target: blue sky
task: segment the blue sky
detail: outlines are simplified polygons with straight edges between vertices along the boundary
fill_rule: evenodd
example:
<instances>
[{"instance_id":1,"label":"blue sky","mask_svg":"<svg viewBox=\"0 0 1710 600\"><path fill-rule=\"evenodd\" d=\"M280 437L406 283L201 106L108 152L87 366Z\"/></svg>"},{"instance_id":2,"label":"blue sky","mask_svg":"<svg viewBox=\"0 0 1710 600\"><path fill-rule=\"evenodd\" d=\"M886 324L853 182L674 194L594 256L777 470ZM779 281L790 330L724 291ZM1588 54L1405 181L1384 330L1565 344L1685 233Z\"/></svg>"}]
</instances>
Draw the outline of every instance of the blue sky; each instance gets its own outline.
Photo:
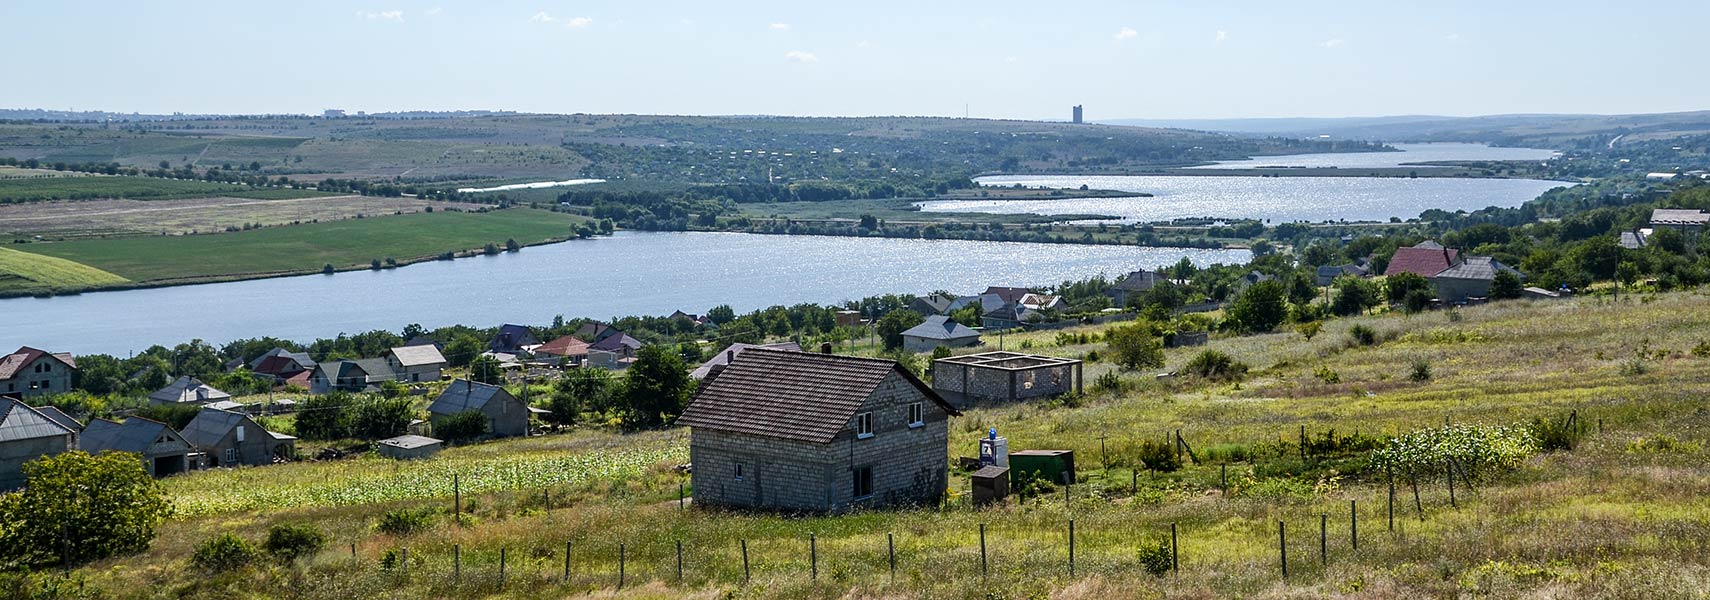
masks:
<instances>
[{"instance_id":1,"label":"blue sky","mask_svg":"<svg viewBox=\"0 0 1710 600\"><path fill-rule=\"evenodd\" d=\"M1710 82L1695 59L1710 5L1702 0L1625 3L1579 1L1291 2L897 2L610 2L405 0L0 2L0 54L33 63L9 65L0 107L159 112L317 112L321 110L492 109L570 113L857 115L959 115L1067 119L1070 104L1085 104L1089 119L1676 111L1710 108Z\"/></svg>"}]
</instances>

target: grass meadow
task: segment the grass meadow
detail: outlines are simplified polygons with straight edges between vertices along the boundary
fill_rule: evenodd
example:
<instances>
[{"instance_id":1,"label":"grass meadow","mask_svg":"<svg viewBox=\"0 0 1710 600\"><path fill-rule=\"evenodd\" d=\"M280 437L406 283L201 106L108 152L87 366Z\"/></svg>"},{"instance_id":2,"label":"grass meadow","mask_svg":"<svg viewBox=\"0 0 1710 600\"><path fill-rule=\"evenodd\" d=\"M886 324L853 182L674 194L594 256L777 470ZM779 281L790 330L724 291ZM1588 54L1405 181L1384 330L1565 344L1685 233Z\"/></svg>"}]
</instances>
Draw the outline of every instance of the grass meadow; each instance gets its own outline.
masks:
<instances>
[{"instance_id":1,"label":"grass meadow","mask_svg":"<svg viewBox=\"0 0 1710 600\"><path fill-rule=\"evenodd\" d=\"M366 267L371 260L392 258L401 263L430 259L443 253L479 250L487 243L503 247L508 238L525 245L570 238L574 227L585 218L541 210L520 208L479 213L438 211L266 228L240 232L197 235L111 238L22 245L30 253L70 261L103 270L140 284L159 285L318 272L328 263L339 269Z\"/></svg>"},{"instance_id":2,"label":"grass meadow","mask_svg":"<svg viewBox=\"0 0 1710 600\"><path fill-rule=\"evenodd\" d=\"M1356 598L1423 597L1702 598L1710 588L1710 420L1709 296L1697 292L1546 303L1515 302L1413 316L1389 315L1335 321L1310 342L1293 333L1214 339L1210 344L1254 369L1240 384L1127 372L1078 401L978 409L952 422L951 456L971 456L983 428L995 426L1019 448L1073 449L1081 477L1066 498L1061 488L984 509L968 505L966 474L952 471L952 496L945 506L815 517L678 508L683 430L624 435L593 427L555 436L455 448L426 463L400 464L368 459L201 473L169 480L165 487L185 507L145 554L95 563L72 573L87 588L117 598L373 597L530 598L594 595L640 598ZM1564 416L1575 410L1590 431L1576 449L1537 454L1513 470L1459 484L1452 502L1445 480L1422 480L1416 510L1410 485L1397 481L1391 530L1388 479L1367 468L1365 451L1332 448L1297 457L1300 429L1316 440L1408 431L1450 422L1497 425ZM255 539L277 523L313 523L331 536L329 548L295 566L267 564L222 574L200 574L186 563L194 544L223 531ZM1200 458L1167 475L1135 468L1135 445L1179 429ZM1079 337L1099 329L1006 336L1006 347L1070 357L1104 349ZM382 513L421 506L439 514L431 528L404 537L375 530ZM1167 547L1171 525L1176 526L1179 570L1153 575L1140 549ZM443 480L449 472L464 477L463 520L455 523ZM1377 346L1355 345L1346 330L1357 323L1377 330ZM1278 523L1286 526L1289 576L1281 575ZM1168 371L1201 349L1170 349ZM1069 572L1069 521L1075 521L1074 572ZM414 491L359 496L390 484ZM1088 381L1112 369L1092 362ZM562 465L563 473L542 475L541 464ZM982 569L980 525L987 529ZM571 577L563 580L568 543Z\"/></svg>"}]
</instances>

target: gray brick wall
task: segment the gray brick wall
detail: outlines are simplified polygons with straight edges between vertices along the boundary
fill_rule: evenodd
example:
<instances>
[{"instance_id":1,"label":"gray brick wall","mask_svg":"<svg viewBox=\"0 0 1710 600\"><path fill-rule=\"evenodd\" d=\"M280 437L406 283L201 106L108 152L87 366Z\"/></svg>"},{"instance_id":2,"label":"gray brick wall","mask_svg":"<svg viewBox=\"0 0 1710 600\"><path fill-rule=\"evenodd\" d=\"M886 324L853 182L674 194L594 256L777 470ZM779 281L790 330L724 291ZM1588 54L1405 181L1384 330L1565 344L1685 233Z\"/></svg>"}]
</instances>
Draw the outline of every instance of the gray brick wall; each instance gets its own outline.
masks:
<instances>
[{"instance_id":1,"label":"gray brick wall","mask_svg":"<svg viewBox=\"0 0 1710 600\"><path fill-rule=\"evenodd\" d=\"M22 470L23 465L40 457L64 452L72 449L72 435L67 433L63 435L29 439L0 443L0 491L17 489L23 486L25 480Z\"/></svg>"},{"instance_id":2,"label":"gray brick wall","mask_svg":"<svg viewBox=\"0 0 1710 600\"><path fill-rule=\"evenodd\" d=\"M984 402L1003 402L1060 395L1074 390L1074 365L1044 367L1014 372L1013 389L1010 371L977 367L948 362L936 362L933 368L932 387L960 406L965 407Z\"/></svg>"},{"instance_id":3,"label":"gray brick wall","mask_svg":"<svg viewBox=\"0 0 1710 600\"><path fill-rule=\"evenodd\" d=\"M872 412L873 437L857 439L852 421L827 445L701 429L691 431L691 458L695 502L705 505L820 511L934 502L947 487L948 416L902 377L892 373L857 412ZM872 495L861 498L854 497L855 471L863 466L872 468ZM925 424L912 428L907 421L910 403L921 402ZM742 478L736 478L737 465L742 465Z\"/></svg>"}]
</instances>

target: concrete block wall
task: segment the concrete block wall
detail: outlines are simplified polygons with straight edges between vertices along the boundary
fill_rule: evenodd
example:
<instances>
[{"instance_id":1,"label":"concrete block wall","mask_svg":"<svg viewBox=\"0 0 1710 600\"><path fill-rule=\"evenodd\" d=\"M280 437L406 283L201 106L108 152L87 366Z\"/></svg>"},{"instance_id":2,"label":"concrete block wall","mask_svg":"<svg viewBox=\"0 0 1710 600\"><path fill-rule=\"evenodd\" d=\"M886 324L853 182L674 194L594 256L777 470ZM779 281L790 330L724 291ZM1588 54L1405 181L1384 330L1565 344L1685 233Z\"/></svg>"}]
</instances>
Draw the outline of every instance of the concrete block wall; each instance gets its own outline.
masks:
<instances>
[{"instance_id":1,"label":"concrete block wall","mask_svg":"<svg viewBox=\"0 0 1710 600\"><path fill-rule=\"evenodd\" d=\"M65 452L72 449L72 436L68 433L63 435L14 441L0 444L0 490L13 490L22 487L26 481L21 468L24 464L44 456Z\"/></svg>"}]
</instances>

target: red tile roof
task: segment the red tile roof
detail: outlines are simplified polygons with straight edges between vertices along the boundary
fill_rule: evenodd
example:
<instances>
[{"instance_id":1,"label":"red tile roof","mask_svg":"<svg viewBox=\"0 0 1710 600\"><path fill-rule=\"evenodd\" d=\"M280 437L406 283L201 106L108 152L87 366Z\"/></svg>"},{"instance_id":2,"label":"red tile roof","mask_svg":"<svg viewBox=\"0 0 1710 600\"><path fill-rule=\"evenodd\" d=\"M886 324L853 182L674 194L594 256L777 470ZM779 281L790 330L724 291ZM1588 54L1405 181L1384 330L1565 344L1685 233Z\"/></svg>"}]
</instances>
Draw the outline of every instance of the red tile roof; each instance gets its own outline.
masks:
<instances>
[{"instance_id":1,"label":"red tile roof","mask_svg":"<svg viewBox=\"0 0 1710 600\"><path fill-rule=\"evenodd\" d=\"M1410 272L1429 278L1458 262L1458 251L1454 249L1436 248L1407 247L1397 249L1383 274L1387 276L1405 272Z\"/></svg>"},{"instance_id":2,"label":"red tile roof","mask_svg":"<svg viewBox=\"0 0 1710 600\"><path fill-rule=\"evenodd\" d=\"M76 368L71 355L65 353L51 354L41 350L25 346L10 354L0 358L0 380L11 379L17 376L21 370L43 356L51 356L70 367Z\"/></svg>"},{"instance_id":3,"label":"red tile roof","mask_svg":"<svg viewBox=\"0 0 1710 600\"><path fill-rule=\"evenodd\" d=\"M590 344L574 337L566 335L553 340L535 349L534 353L556 356L583 356L587 355Z\"/></svg>"}]
</instances>

